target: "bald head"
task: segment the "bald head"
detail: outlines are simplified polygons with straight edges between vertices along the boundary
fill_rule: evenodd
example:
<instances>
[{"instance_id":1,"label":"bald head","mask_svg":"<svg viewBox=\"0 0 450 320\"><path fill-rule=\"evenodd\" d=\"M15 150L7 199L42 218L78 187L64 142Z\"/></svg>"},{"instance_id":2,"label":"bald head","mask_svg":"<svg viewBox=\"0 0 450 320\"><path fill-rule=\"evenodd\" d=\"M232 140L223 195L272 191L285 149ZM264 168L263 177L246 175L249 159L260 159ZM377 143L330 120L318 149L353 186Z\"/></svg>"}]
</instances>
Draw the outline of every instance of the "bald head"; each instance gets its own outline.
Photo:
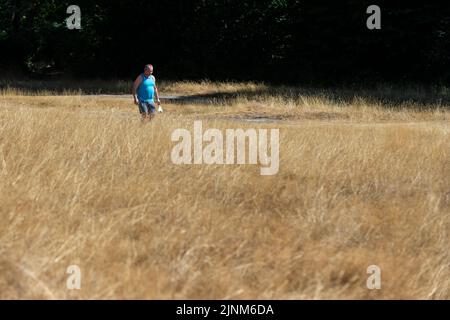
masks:
<instances>
[{"instance_id":1,"label":"bald head","mask_svg":"<svg viewBox=\"0 0 450 320\"><path fill-rule=\"evenodd\" d=\"M147 77L151 75L153 72L153 66L150 64L146 64L148 65L145 65L144 69L144 73Z\"/></svg>"}]
</instances>

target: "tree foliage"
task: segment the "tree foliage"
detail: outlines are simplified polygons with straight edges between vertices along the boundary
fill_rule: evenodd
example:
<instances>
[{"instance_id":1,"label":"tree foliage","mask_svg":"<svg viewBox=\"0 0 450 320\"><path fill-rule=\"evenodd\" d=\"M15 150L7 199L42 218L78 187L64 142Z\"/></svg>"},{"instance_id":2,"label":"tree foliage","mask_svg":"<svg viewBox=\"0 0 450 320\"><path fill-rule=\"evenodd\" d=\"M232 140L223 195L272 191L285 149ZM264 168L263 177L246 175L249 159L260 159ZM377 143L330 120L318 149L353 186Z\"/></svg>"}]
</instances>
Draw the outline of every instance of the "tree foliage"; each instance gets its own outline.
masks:
<instances>
[{"instance_id":1,"label":"tree foliage","mask_svg":"<svg viewBox=\"0 0 450 320\"><path fill-rule=\"evenodd\" d=\"M0 70L10 69L36 75L59 74L82 77L132 77L147 63L153 63L162 77L171 78L253 79L268 81L334 83L338 81L356 82L365 81L423 81L427 82L450 81L450 6L442 1L424 1L418 4L404 1L382 1L378 3L382 10L382 30L370 30L366 27L367 7L374 3L366 0L321 1L303 0L262 0L258 1L236 0L160 0L77 0L82 16L82 30L67 30L65 21L68 16L65 9L72 3L56 0L0 0Z\"/></svg>"}]
</instances>

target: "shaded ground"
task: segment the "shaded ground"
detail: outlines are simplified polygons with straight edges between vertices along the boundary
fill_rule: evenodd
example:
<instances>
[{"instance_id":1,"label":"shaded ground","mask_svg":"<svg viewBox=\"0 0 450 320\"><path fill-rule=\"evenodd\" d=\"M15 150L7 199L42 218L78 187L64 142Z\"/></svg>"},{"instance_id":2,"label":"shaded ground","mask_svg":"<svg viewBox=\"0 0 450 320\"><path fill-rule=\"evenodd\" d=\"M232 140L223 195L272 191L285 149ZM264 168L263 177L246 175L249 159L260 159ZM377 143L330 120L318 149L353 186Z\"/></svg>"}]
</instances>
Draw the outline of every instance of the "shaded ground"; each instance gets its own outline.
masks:
<instances>
[{"instance_id":1,"label":"shaded ground","mask_svg":"<svg viewBox=\"0 0 450 320\"><path fill-rule=\"evenodd\" d=\"M166 103L189 104L231 104L238 99L244 99L258 101L263 101L267 96L296 100L303 98L321 97L326 99L332 103L353 103L356 99L361 99L370 104L374 104L389 108L401 107L407 104L419 109L442 108L450 109L450 88L440 85L421 86L417 85L396 85L382 84L371 87L362 87L357 85L342 87L285 86L265 84L253 84L223 83L219 85L215 85L209 82L182 82L176 83L160 81L160 91L167 94L163 97ZM107 97L130 97L131 81L106 81L101 80L79 81L68 80L50 81L27 80L23 81L11 80L0 80L0 90L19 90L34 94L40 94L44 91L53 94L70 94L95 95Z\"/></svg>"},{"instance_id":2,"label":"shaded ground","mask_svg":"<svg viewBox=\"0 0 450 320\"><path fill-rule=\"evenodd\" d=\"M320 88L314 89L288 89L270 88L266 90L259 90L228 92L201 94L176 94L164 95L160 98L166 103L189 104L231 104L239 99L244 99L258 101L263 99L268 96L282 96L286 99L297 100L303 98L319 97L328 99L331 103L343 103L348 104L352 103L357 99L361 99L371 104L375 104L389 108L400 107L406 104L414 104L416 108L423 108L427 109L434 108L443 108L450 109L450 93L443 89L439 92L432 89L427 90L410 88L404 92L404 95L399 95L399 92L390 91L376 92L366 90L336 89L329 91ZM129 98L131 95L99 95L106 97L112 97Z\"/></svg>"}]
</instances>

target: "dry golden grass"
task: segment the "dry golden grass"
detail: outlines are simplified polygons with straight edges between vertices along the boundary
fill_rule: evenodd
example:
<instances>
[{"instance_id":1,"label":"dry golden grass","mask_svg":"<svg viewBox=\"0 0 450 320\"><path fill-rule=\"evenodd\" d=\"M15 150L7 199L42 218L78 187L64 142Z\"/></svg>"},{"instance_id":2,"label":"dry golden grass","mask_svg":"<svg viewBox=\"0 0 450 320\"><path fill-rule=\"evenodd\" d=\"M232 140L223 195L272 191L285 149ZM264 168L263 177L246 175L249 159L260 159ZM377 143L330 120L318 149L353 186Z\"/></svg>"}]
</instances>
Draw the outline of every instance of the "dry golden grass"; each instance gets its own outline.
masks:
<instances>
[{"instance_id":1,"label":"dry golden grass","mask_svg":"<svg viewBox=\"0 0 450 320\"><path fill-rule=\"evenodd\" d=\"M407 103L391 107L361 98L345 102L322 96L278 94L271 92L255 96L242 94L212 104L190 103L165 105L166 113L159 115L150 123L142 124L131 99L90 96L24 96L10 90L0 95L0 298L65 299L79 298L212 299L388 299L392 298L450 299L450 275L450 112L445 105L423 110ZM202 119L204 128L280 128L280 171L276 176L260 177L259 166L175 166L170 159L172 131L177 128L192 128L194 119ZM82 288L78 292L66 289L67 266L78 264L82 272ZM370 291L366 286L369 265L380 265L382 272L382 290ZM210 93L211 83L204 89L184 84L175 85L167 92ZM268 123L246 122L256 116L277 121ZM216 85L218 92L237 91L241 88ZM260 90L250 83L243 91Z\"/></svg>"},{"instance_id":2,"label":"dry golden grass","mask_svg":"<svg viewBox=\"0 0 450 320\"><path fill-rule=\"evenodd\" d=\"M263 83L249 82L245 83L239 82L212 82L208 80L201 81L181 81L177 82L167 81L161 81L159 85L161 89L166 93L193 94L223 93L232 92L240 92L244 91L249 92L254 92L258 90L265 90L269 87Z\"/></svg>"},{"instance_id":3,"label":"dry golden grass","mask_svg":"<svg viewBox=\"0 0 450 320\"><path fill-rule=\"evenodd\" d=\"M104 94L108 93L119 94L130 94L134 79L113 81L101 80L76 81L72 80L45 81L31 80L16 80L0 79L0 95L52 95L50 96L59 95L90 94ZM269 87L263 83L249 82L213 82L208 80L198 81L172 81L158 80L158 87L167 94L199 94L218 93L235 91L248 91L265 90Z\"/></svg>"}]
</instances>

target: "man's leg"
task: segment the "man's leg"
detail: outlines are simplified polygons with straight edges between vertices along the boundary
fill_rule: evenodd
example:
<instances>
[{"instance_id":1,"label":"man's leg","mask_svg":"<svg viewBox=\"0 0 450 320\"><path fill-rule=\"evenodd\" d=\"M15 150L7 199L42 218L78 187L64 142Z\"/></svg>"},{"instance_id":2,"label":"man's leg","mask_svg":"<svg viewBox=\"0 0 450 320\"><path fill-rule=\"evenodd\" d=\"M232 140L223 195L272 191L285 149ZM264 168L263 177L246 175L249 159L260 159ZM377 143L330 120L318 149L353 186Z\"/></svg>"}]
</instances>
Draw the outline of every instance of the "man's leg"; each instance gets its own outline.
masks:
<instances>
[{"instance_id":1,"label":"man's leg","mask_svg":"<svg viewBox=\"0 0 450 320\"><path fill-rule=\"evenodd\" d=\"M147 109L148 111L148 116L150 120L155 116L156 112L156 107L154 103L148 103Z\"/></svg>"},{"instance_id":2,"label":"man's leg","mask_svg":"<svg viewBox=\"0 0 450 320\"><path fill-rule=\"evenodd\" d=\"M143 121L144 120L147 118L148 112L148 108L146 103L144 102L139 102L139 111L141 115Z\"/></svg>"}]
</instances>

